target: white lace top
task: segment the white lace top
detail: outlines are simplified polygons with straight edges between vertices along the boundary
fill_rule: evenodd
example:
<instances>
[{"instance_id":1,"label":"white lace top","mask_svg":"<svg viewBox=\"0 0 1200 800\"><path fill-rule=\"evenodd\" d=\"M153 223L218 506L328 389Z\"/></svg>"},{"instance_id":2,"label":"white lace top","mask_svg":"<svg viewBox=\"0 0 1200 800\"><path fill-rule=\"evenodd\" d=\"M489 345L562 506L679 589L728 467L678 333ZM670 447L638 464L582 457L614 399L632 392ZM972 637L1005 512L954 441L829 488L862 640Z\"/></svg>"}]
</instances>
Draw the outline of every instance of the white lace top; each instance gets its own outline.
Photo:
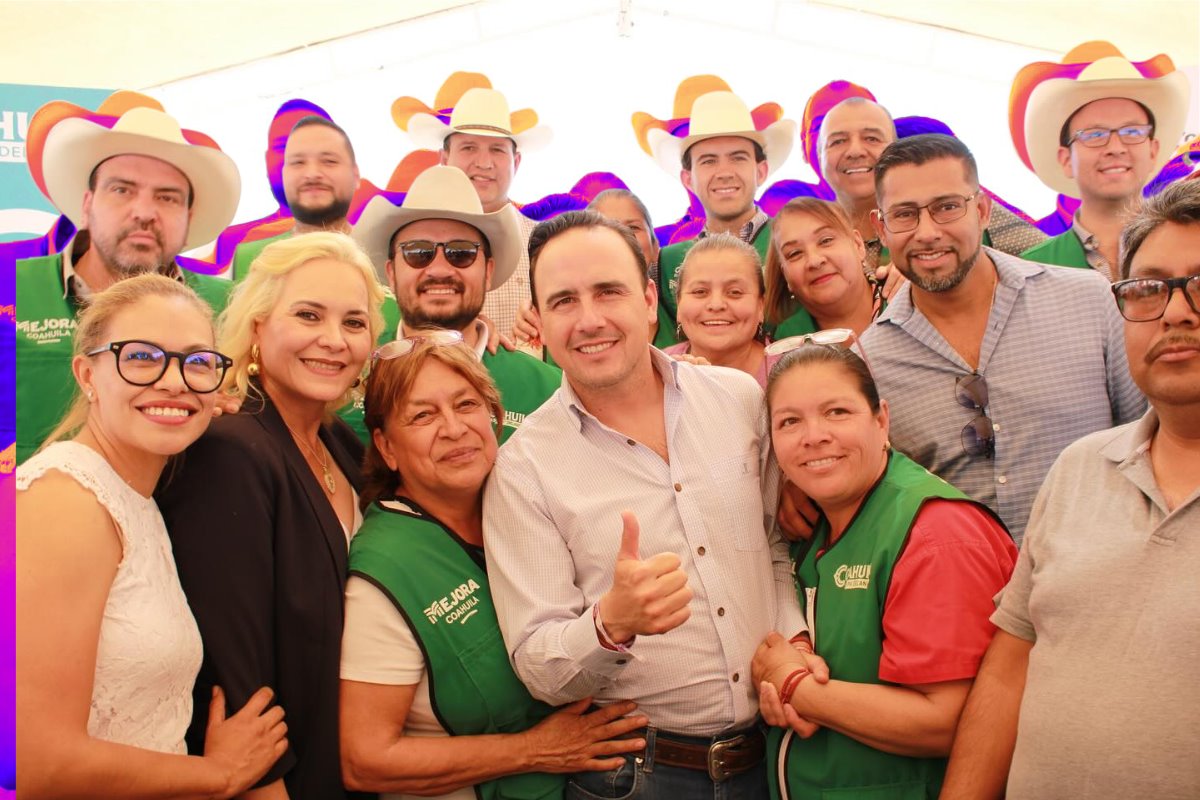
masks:
<instances>
[{"instance_id":1,"label":"white lace top","mask_svg":"<svg viewBox=\"0 0 1200 800\"><path fill-rule=\"evenodd\" d=\"M162 752L186 754L184 735L192 717L192 690L202 657L201 637L179 581L165 525L155 501L133 491L98 452L75 442L57 442L18 467L15 486L22 491L51 469L66 474L93 493L112 518L121 538L123 553L106 604L101 625L88 728L91 737Z\"/></svg>"}]
</instances>

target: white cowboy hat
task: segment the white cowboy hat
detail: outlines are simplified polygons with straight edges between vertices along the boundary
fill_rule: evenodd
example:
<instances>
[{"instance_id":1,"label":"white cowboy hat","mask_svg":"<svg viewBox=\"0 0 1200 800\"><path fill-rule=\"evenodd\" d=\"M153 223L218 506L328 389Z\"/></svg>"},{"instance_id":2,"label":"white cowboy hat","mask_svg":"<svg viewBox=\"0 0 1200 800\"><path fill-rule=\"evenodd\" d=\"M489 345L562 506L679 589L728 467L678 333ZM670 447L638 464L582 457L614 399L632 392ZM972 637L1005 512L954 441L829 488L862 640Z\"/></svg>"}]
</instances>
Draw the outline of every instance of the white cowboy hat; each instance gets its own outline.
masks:
<instances>
[{"instance_id":1,"label":"white cowboy hat","mask_svg":"<svg viewBox=\"0 0 1200 800\"><path fill-rule=\"evenodd\" d=\"M393 116L418 148L435 150L442 149L446 137L456 133L512 139L518 151L526 152L542 148L552 139L552 132L548 127L537 124L537 114L529 108L510 113L508 102L502 93L489 87L478 86L466 90L453 105L447 124L435 109L410 110L398 116L397 105L414 98L400 98L393 105Z\"/></svg>"},{"instance_id":2,"label":"white cowboy hat","mask_svg":"<svg viewBox=\"0 0 1200 800\"><path fill-rule=\"evenodd\" d=\"M88 190L89 177L97 165L114 156L132 154L157 158L179 169L189 180L193 192L192 214L184 249L191 249L215 240L234 218L240 197L240 174L234 161L217 147L189 143L175 119L160 110L148 107L133 107L124 112L111 128L79 117L66 118L56 124L47 135L42 163L47 193L54 205L78 227L83 227L83 196Z\"/></svg>"},{"instance_id":3,"label":"white cowboy hat","mask_svg":"<svg viewBox=\"0 0 1200 800\"><path fill-rule=\"evenodd\" d=\"M1074 179L1065 176L1057 157L1062 127L1079 108L1097 100L1116 97L1129 99L1148 107L1155 119L1154 137L1161 142L1150 177L1157 173L1170 158L1183 132L1188 108L1189 83L1185 74L1176 69L1168 57L1163 54L1145 62L1133 63L1108 42L1089 42L1068 52L1061 64L1042 62L1028 65L1019 72L1014 81L1014 98L1019 96L1023 82L1038 81L1029 92L1023 111L1023 141L1015 141L1018 152L1042 182L1054 191L1073 197L1078 197L1078 188ZM1075 77L1061 77L1064 67L1084 65ZM1015 128L1014 112L1019 108L1019 99L1010 106L1010 120Z\"/></svg>"},{"instance_id":4,"label":"white cowboy hat","mask_svg":"<svg viewBox=\"0 0 1200 800\"><path fill-rule=\"evenodd\" d=\"M759 144L766 154L769 175L782 165L790 153L797 136L797 126L793 120L778 119L759 131L756 127L750 110L738 96L728 91L711 91L696 98L691 109L688 136L680 137L660 128L651 128L644 133L652 155L662 169L674 176L678 175L682 165L682 156L693 144L706 139L729 136L747 138Z\"/></svg>"},{"instance_id":5,"label":"white cowboy hat","mask_svg":"<svg viewBox=\"0 0 1200 800\"><path fill-rule=\"evenodd\" d=\"M468 177L457 167L438 165L429 168L417 176L399 207L385 196L376 196L369 202L352 230L352 238L366 251L383 283L387 283L385 264L389 258L389 246L396 231L412 222L428 219L446 219L459 221L475 227L487 238L495 265L490 288L499 287L510 277L518 265L524 244L512 204L507 204L496 212L484 213L478 196Z\"/></svg>"}]
</instances>

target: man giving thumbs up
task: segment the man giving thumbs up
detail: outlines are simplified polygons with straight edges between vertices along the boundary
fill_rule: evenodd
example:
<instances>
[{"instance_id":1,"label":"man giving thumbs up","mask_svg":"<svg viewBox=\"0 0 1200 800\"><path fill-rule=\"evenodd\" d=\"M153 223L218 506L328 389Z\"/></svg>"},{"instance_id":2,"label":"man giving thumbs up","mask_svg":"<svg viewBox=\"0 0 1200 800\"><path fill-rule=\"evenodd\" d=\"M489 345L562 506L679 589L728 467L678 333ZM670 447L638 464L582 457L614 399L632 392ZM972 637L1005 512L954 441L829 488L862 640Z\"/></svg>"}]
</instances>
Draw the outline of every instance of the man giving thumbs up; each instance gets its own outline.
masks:
<instances>
[{"instance_id":1,"label":"man giving thumbs up","mask_svg":"<svg viewBox=\"0 0 1200 800\"><path fill-rule=\"evenodd\" d=\"M500 626L517 672L535 697L556 705L592 696L599 705L632 698L649 721L646 751L629 756L618 771L574 775L585 796L617 797L651 791L683 798L710 796L719 782L728 798L767 796L756 689L749 673L754 651L773 629L792 637L806 630L793 587L786 547L773 532L778 476L767 464L769 440L761 390L753 377L733 370L674 362L649 345L649 323L656 318L657 298L640 249L628 229L589 212L569 212L539 225L531 236L531 285L545 345L564 372L564 383L502 447L484 497L485 554Z\"/></svg>"}]
</instances>

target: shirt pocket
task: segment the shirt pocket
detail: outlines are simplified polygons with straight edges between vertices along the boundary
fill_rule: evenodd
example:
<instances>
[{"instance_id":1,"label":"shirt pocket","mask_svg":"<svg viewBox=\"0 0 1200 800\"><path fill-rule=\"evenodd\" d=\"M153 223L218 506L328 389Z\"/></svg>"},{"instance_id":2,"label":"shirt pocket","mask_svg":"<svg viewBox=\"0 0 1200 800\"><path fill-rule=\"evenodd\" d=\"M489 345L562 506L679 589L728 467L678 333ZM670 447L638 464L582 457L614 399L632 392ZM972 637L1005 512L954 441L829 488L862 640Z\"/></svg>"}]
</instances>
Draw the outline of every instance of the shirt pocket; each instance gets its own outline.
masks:
<instances>
[{"instance_id":1,"label":"shirt pocket","mask_svg":"<svg viewBox=\"0 0 1200 800\"><path fill-rule=\"evenodd\" d=\"M707 514L711 522L710 532L715 540L732 541L738 551L760 551L766 548L766 533L763 526L762 489L758 453L748 451L742 455L725 457L712 461L709 466L712 494L707 500Z\"/></svg>"}]
</instances>

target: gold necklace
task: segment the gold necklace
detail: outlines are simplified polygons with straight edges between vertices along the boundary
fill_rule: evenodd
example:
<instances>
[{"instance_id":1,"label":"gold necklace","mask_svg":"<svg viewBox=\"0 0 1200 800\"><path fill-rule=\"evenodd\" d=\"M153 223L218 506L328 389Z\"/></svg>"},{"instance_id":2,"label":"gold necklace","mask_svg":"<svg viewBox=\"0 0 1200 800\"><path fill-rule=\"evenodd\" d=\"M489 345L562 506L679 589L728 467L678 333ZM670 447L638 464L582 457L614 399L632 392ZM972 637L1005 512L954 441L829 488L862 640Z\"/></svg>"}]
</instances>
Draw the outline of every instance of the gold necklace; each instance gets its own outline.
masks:
<instances>
[{"instance_id":1,"label":"gold necklace","mask_svg":"<svg viewBox=\"0 0 1200 800\"><path fill-rule=\"evenodd\" d=\"M296 441L305 447L313 456L322 469L324 483L328 491L331 495L335 493L336 489L336 482L329 468L329 459L327 454L324 459L285 422L285 426Z\"/></svg>"}]
</instances>

